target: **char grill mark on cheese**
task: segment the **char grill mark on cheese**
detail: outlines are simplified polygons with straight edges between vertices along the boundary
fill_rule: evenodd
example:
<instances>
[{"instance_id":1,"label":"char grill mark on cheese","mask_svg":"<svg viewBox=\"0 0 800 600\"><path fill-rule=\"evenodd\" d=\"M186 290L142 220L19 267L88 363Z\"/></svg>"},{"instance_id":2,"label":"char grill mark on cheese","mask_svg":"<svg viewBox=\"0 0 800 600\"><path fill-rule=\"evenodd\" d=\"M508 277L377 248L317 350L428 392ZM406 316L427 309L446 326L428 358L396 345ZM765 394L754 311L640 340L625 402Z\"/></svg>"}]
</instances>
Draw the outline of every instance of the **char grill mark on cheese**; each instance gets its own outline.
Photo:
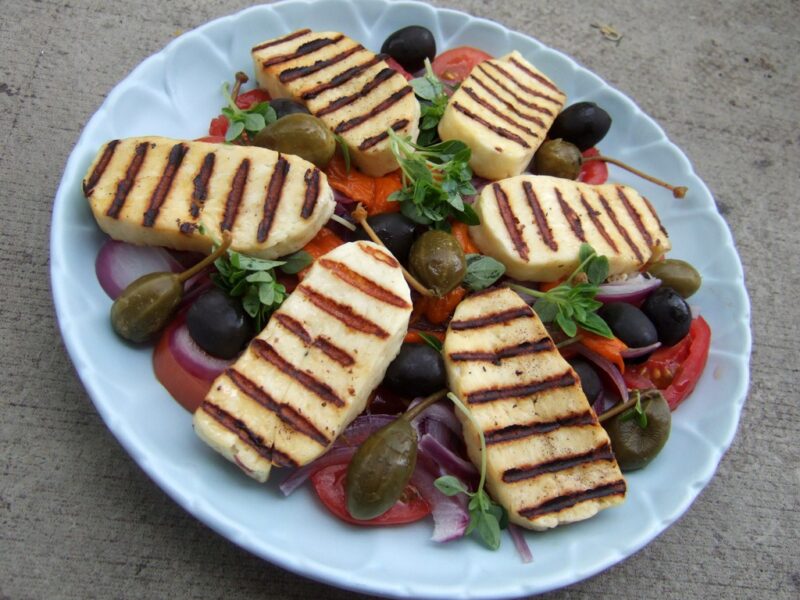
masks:
<instances>
[{"instance_id":1,"label":"char grill mark on cheese","mask_svg":"<svg viewBox=\"0 0 800 600\"><path fill-rule=\"evenodd\" d=\"M528 75L530 77L534 79L560 96L563 94L552 82L531 70L527 66L520 62L512 55L509 59L511 63Z\"/></svg>"},{"instance_id":2,"label":"char grill mark on cheese","mask_svg":"<svg viewBox=\"0 0 800 600\"><path fill-rule=\"evenodd\" d=\"M121 140L112 140L106 144L102 156L93 170L90 176L83 186L84 195L90 196L95 186L102 176L109 164L120 141Z\"/></svg>"},{"instance_id":3,"label":"char grill mark on cheese","mask_svg":"<svg viewBox=\"0 0 800 600\"><path fill-rule=\"evenodd\" d=\"M471 319L451 321L450 328L457 331L476 329L505 323L522 318L533 318L533 313L529 306L514 308L494 313L490 313L483 316Z\"/></svg>"},{"instance_id":4,"label":"char grill mark on cheese","mask_svg":"<svg viewBox=\"0 0 800 600\"><path fill-rule=\"evenodd\" d=\"M474 121L489 129L501 137L512 141L525 148L530 148L528 142L518 135L504 128L493 124L462 105L456 101L452 103L452 107Z\"/></svg>"},{"instance_id":5,"label":"char grill mark on cheese","mask_svg":"<svg viewBox=\"0 0 800 600\"><path fill-rule=\"evenodd\" d=\"M620 253L615 241L611 238L602 222L598 217L601 213L593 208L587 201L583 193L584 192L579 192L580 199L583 207L589 216L594 226L609 246L617 253Z\"/></svg>"},{"instance_id":6,"label":"char grill mark on cheese","mask_svg":"<svg viewBox=\"0 0 800 600\"><path fill-rule=\"evenodd\" d=\"M614 457L610 445L606 443L598 447L586 452L560 456L556 459L512 468L505 471L502 476L502 480L507 483L513 483L527 479L531 479L546 474L554 473L578 466L601 461L612 461Z\"/></svg>"},{"instance_id":7,"label":"char grill mark on cheese","mask_svg":"<svg viewBox=\"0 0 800 600\"><path fill-rule=\"evenodd\" d=\"M287 62L313 53L329 45L335 44L344 39L344 35L338 35L331 38L321 38L310 41L303 44L294 52L289 54L276 56L267 60L262 62L263 67L269 67Z\"/></svg>"},{"instance_id":8,"label":"char grill mark on cheese","mask_svg":"<svg viewBox=\"0 0 800 600\"><path fill-rule=\"evenodd\" d=\"M311 29L300 29L285 36L274 39L256 46L252 48L252 51L256 51L281 44L293 40L311 33Z\"/></svg>"},{"instance_id":9,"label":"char grill mark on cheese","mask_svg":"<svg viewBox=\"0 0 800 600\"><path fill-rule=\"evenodd\" d=\"M207 198L209 181L213 173L216 156L215 152L210 152L205 155L201 168L193 181L193 190L190 208L190 213L195 219L199 217L201 207Z\"/></svg>"},{"instance_id":10,"label":"char grill mark on cheese","mask_svg":"<svg viewBox=\"0 0 800 600\"><path fill-rule=\"evenodd\" d=\"M319 264L334 274L340 280L381 302L402 308L409 308L410 304L400 297L353 270L345 264L326 258L320 258Z\"/></svg>"},{"instance_id":11,"label":"char grill mark on cheese","mask_svg":"<svg viewBox=\"0 0 800 600\"><path fill-rule=\"evenodd\" d=\"M471 87L462 85L461 89L473 100L480 105L485 108L495 116L512 126L536 138L537 134L524 125L519 123L507 115L478 94ZM537 119L540 125L544 128L544 124L541 120Z\"/></svg>"},{"instance_id":12,"label":"char grill mark on cheese","mask_svg":"<svg viewBox=\"0 0 800 600\"><path fill-rule=\"evenodd\" d=\"M632 205L622 188L618 186L616 189L618 197L622 202L626 210L649 248L653 247L653 241L651 236L644 224L641 216Z\"/></svg>"},{"instance_id":13,"label":"char grill mark on cheese","mask_svg":"<svg viewBox=\"0 0 800 600\"><path fill-rule=\"evenodd\" d=\"M331 387L317 379L308 373L297 368L279 354L275 348L270 344L262 339L256 338L251 344L251 348L257 356L270 363L280 371L290 377L294 379L309 391L316 395L325 402L329 402L338 407L344 407L345 403L334 391Z\"/></svg>"},{"instance_id":14,"label":"char grill mark on cheese","mask_svg":"<svg viewBox=\"0 0 800 600\"><path fill-rule=\"evenodd\" d=\"M299 285L296 289L309 299L313 304L339 321L351 329L375 336L384 339L389 338L389 333L375 323L358 314L349 306L342 304L323 294L305 285Z\"/></svg>"},{"instance_id":15,"label":"char grill mark on cheese","mask_svg":"<svg viewBox=\"0 0 800 600\"><path fill-rule=\"evenodd\" d=\"M348 367L354 365L355 361L349 353L335 345L329 340L323 337L313 337L305 328L302 323L284 313L276 313L273 318L283 326L287 330L303 341L306 345L313 346L319 349L330 358L344 367Z\"/></svg>"},{"instance_id":16,"label":"char grill mark on cheese","mask_svg":"<svg viewBox=\"0 0 800 600\"><path fill-rule=\"evenodd\" d=\"M631 238L627 230L620 222L616 214L611 207L608 201L601 192L598 196L603 207L609 217L617 230L634 253L637 258L641 263L645 260L640 250Z\"/></svg>"},{"instance_id":17,"label":"char grill mark on cheese","mask_svg":"<svg viewBox=\"0 0 800 600\"><path fill-rule=\"evenodd\" d=\"M526 424L516 424L498 429L488 431L484 433L486 445L517 441L529 437L545 434L561 428L587 426L596 424L596 419L591 410L565 416L549 421Z\"/></svg>"},{"instance_id":18,"label":"char grill mark on cheese","mask_svg":"<svg viewBox=\"0 0 800 600\"><path fill-rule=\"evenodd\" d=\"M576 377L571 370L548 378L527 383L500 387L487 388L471 392L467 394L466 399L469 404L480 404L513 398L527 397L551 389L571 387L577 383Z\"/></svg>"},{"instance_id":19,"label":"char grill mark on cheese","mask_svg":"<svg viewBox=\"0 0 800 600\"><path fill-rule=\"evenodd\" d=\"M659 228L659 231L666 237L668 237L668 234L650 201L646 197L642 196L642 199L656 222Z\"/></svg>"},{"instance_id":20,"label":"char grill mark on cheese","mask_svg":"<svg viewBox=\"0 0 800 600\"><path fill-rule=\"evenodd\" d=\"M346 59L356 53L364 49L362 45L356 45L328 59L322 60L318 60L311 65L298 67L287 69L281 72L278 77L282 83L288 83L306 77L331 66Z\"/></svg>"},{"instance_id":21,"label":"char grill mark on cheese","mask_svg":"<svg viewBox=\"0 0 800 600\"><path fill-rule=\"evenodd\" d=\"M127 197L135 181L137 175L145 159L149 146L149 142L141 142L136 146L133 158L126 171L126 175L119 183L113 200L106 213L107 217L118 218Z\"/></svg>"},{"instance_id":22,"label":"char grill mark on cheese","mask_svg":"<svg viewBox=\"0 0 800 600\"><path fill-rule=\"evenodd\" d=\"M526 507L519 511L520 515L531 520L537 517L551 513L558 512L586 501L616 495L624 495L626 491L626 485L623 479L612 483L601 485L591 489L578 491L562 495L539 504Z\"/></svg>"},{"instance_id":23,"label":"char grill mark on cheese","mask_svg":"<svg viewBox=\"0 0 800 600\"><path fill-rule=\"evenodd\" d=\"M523 260L528 260L529 256L529 248L522 235L520 228L520 224L518 219L511 209L506 193L499 184L493 183L492 187L503 222L510 237L517 253Z\"/></svg>"},{"instance_id":24,"label":"char grill mark on cheese","mask_svg":"<svg viewBox=\"0 0 800 600\"><path fill-rule=\"evenodd\" d=\"M523 181L523 189L529 205L533 213L539 234L543 241L552 251L558 251L558 244L554 238L550 225L534 190L529 181Z\"/></svg>"},{"instance_id":25,"label":"char grill mark on cheese","mask_svg":"<svg viewBox=\"0 0 800 600\"><path fill-rule=\"evenodd\" d=\"M461 361L488 361L493 363L499 365L503 359L542 352L552 350L554 346L551 338L544 338L534 342L527 341L491 352L479 351L457 352L449 354L450 360L458 362Z\"/></svg>"},{"instance_id":26,"label":"char grill mark on cheese","mask_svg":"<svg viewBox=\"0 0 800 600\"><path fill-rule=\"evenodd\" d=\"M482 79L478 77L476 72L472 72L470 76L472 82L476 83L482 90L490 95L494 99L501 103L505 108L524 120L532 122L546 130L547 126L543 120L537 116L524 113L519 110L516 105L508 101L485 83ZM553 112L549 109L535 104L528 107L535 111L549 116L553 116ZM508 94L513 96L512 92L506 91Z\"/></svg>"},{"instance_id":27,"label":"char grill mark on cheese","mask_svg":"<svg viewBox=\"0 0 800 600\"><path fill-rule=\"evenodd\" d=\"M480 63L477 68L480 72L501 89L514 98L516 102L533 110L553 117L553 111L534 102L524 99L520 95L513 91L485 68L484 63ZM476 78L479 83L488 89L487 85L483 83L480 79ZM545 95L544 98L553 101L555 100ZM542 95L537 93L536 96L541 97Z\"/></svg>"},{"instance_id":28,"label":"char grill mark on cheese","mask_svg":"<svg viewBox=\"0 0 800 600\"><path fill-rule=\"evenodd\" d=\"M400 265L398 261L392 256L381 250L374 248L376 247L359 244L358 246L359 250L376 260L394 268L398 268Z\"/></svg>"},{"instance_id":29,"label":"char grill mark on cheese","mask_svg":"<svg viewBox=\"0 0 800 600\"><path fill-rule=\"evenodd\" d=\"M230 188L224 209L223 218L220 224L221 231L231 230L235 222L244 192L245 187L250 166L250 159L244 159L240 164L230 184Z\"/></svg>"},{"instance_id":30,"label":"char grill mark on cheese","mask_svg":"<svg viewBox=\"0 0 800 600\"><path fill-rule=\"evenodd\" d=\"M258 242L263 243L269 235L280 200L285 182L290 169L290 164L284 157L279 155L278 159L268 185L267 193L264 205L262 221L258 224L257 237Z\"/></svg>"},{"instance_id":31,"label":"char grill mark on cheese","mask_svg":"<svg viewBox=\"0 0 800 600\"><path fill-rule=\"evenodd\" d=\"M315 168L311 169L308 169L304 175L304 181L306 188L305 197L301 213L301 217L305 219L309 218L313 213L319 194L320 171Z\"/></svg>"},{"instance_id":32,"label":"char grill mark on cheese","mask_svg":"<svg viewBox=\"0 0 800 600\"><path fill-rule=\"evenodd\" d=\"M583 242L587 242L580 218L573 208L565 200L560 190L556 188L555 190L555 194L563 214L570 226L577 239Z\"/></svg>"},{"instance_id":33,"label":"char grill mark on cheese","mask_svg":"<svg viewBox=\"0 0 800 600\"><path fill-rule=\"evenodd\" d=\"M309 420L290 405L277 401L261 387L243 374L232 368L227 370L226 374L233 383L247 396L268 410L274 413L286 426L316 442L323 447L327 447L332 441Z\"/></svg>"},{"instance_id":34,"label":"char grill mark on cheese","mask_svg":"<svg viewBox=\"0 0 800 600\"><path fill-rule=\"evenodd\" d=\"M487 61L481 64L489 65L507 81L514 85L519 90L531 96L539 98L557 105L561 104L560 100L531 88L521 83L510 73L506 69L499 65L497 61Z\"/></svg>"},{"instance_id":35,"label":"char grill mark on cheese","mask_svg":"<svg viewBox=\"0 0 800 600\"><path fill-rule=\"evenodd\" d=\"M388 109L409 94L413 93L413 89L409 86L405 86L399 90L395 91L387 98L379 103L366 113L339 123L334 129L335 133L340 134L355 128L372 119Z\"/></svg>"},{"instance_id":36,"label":"char grill mark on cheese","mask_svg":"<svg viewBox=\"0 0 800 600\"><path fill-rule=\"evenodd\" d=\"M315 111L315 115L319 117L330 114L360 99L364 98L372 91L380 87L382 83L386 81L395 75L396 71L387 67L378 72L373 79L368 82L359 90L355 93L340 97L332 101L327 105Z\"/></svg>"},{"instance_id":37,"label":"char grill mark on cheese","mask_svg":"<svg viewBox=\"0 0 800 600\"><path fill-rule=\"evenodd\" d=\"M169 193L176 174L189 148L182 143L177 143L170 151L166 165L159 181L151 196L148 208L144 213L143 224L146 227L152 227L157 219L161 206Z\"/></svg>"},{"instance_id":38,"label":"char grill mark on cheese","mask_svg":"<svg viewBox=\"0 0 800 600\"><path fill-rule=\"evenodd\" d=\"M381 142L388 137L388 133L386 131L382 131L381 133L364 139L359 145L359 150L366 150ZM401 119L396 121L390 126L393 131L397 131L406 127L409 123L409 119Z\"/></svg>"},{"instance_id":39,"label":"char grill mark on cheese","mask_svg":"<svg viewBox=\"0 0 800 600\"><path fill-rule=\"evenodd\" d=\"M330 82L320 84L311 89L306 91L301 94L301 98L306 101L312 100L324 92L341 86L376 64L385 58L381 55L376 55L364 63L347 69L341 73L333 77Z\"/></svg>"}]
</instances>

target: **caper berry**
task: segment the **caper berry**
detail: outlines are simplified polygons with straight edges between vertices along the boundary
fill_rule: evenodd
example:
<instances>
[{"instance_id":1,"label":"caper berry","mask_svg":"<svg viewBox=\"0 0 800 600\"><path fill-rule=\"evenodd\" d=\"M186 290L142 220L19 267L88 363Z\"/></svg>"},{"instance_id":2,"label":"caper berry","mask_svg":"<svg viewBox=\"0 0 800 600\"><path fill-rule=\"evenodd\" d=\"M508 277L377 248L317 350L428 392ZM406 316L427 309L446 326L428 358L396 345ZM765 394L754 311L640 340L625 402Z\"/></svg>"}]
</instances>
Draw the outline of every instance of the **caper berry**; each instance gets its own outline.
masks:
<instances>
[{"instance_id":1,"label":"caper berry","mask_svg":"<svg viewBox=\"0 0 800 600\"><path fill-rule=\"evenodd\" d=\"M668 440L671 427L671 413L668 405L661 393L656 390L643 392L640 401L647 419L647 426L642 428L637 418L631 418L627 416L628 411L614 417L603 423L611 441L613 452L622 471L631 471L643 468L658 455Z\"/></svg>"},{"instance_id":2,"label":"caper berry","mask_svg":"<svg viewBox=\"0 0 800 600\"><path fill-rule=\"evenodd\" d=\"M685 299L693 295L699 288L702 282L702 278L698 271L689 263L678 259L667 259L654 263L648 267L648 272L655 277L661 280L664 286L672 288Z\"/></svg>"},{"instance_id":3,"label":"caper berry","mask_svg":"<svg viewBox=\"0 0 800 600\"><path fill-rule=\"evenodd\" d=\"M413 244L409 256L409 265L413 275L437 296L443 296L452 290L460 284L466 272L466 260L461 246L455 237L443 231L435 230L429 230L420 236Z\"/></svg>"},{"instance_id":4,"label":"caper berry","mask_svg":"<svg viewBox=\"0 0 800 600\"><path fill-rule=\"evenodd\" d=\"M336 141L332 133L320 119L309 114L295 113L286 115L270 124L259 132L253 139L253 144L283 153L298 156L323 169L330 161L335 153Z\"/></svg>"},{"instance_id":5,"label":"caper berry","mask_svg":"<svg viewBox=\"0 0 800 600\"><path fill-rule=\"evenodd\" d=\"M116 333L125 339L138 343L147 341L165 326L182 300L183 294L183 286L179 276L173 273L162 272L147 274L132 282L113 303L111 310L111 324Z\"/></svg>"},{"instance_id":6,"label":"caper berry","mask_svg":"<svg viewBox=\"0 0 800 600\"><path fill-rule=\"evenodd\" d=\"M560 139L555 139L544 142L535 153L533 160L533 172L539 175L545 175L573 180L577 179L580 172L582 161L581 152L575 145Z\"/></svg>"}]
</instances>

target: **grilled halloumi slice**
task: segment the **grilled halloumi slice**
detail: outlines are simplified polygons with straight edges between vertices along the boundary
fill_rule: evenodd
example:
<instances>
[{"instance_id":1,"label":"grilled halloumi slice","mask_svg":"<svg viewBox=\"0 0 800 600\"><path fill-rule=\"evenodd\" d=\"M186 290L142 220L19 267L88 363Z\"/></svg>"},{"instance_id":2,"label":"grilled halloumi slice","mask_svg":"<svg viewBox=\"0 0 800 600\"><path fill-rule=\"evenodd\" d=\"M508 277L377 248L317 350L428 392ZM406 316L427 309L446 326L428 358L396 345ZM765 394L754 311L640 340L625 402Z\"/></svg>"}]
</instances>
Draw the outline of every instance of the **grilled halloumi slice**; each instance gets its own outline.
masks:
<instances>
[{"instance_id":1,"label":"grilled halloumi slice","mask_svg":"<svg viewBox=\"0 0 800 600\"><path fill-rule=\"evenodd\" d=\"M368 175L381 176L399 167L391 151L387 134L388 127L416 142L419 131L420 108L412 89L403 76L390 68L381 55L376 55L345 35L334 32L313 32L308 29L302 29L282 37L270 40L253 47L252 54L258 84L274 97L288 97L305 104L310 111L344 139L357 166Z\"/></svg>"},{"instance_id":2,"label":"grilled halloumi slice","mask_svg":"<svg viewBox=\"0 0 800 600\"><path fill-rule=\"evenodd\" d=\"M241 357L214 382L205 400L194 416L194 429L202 439L257 480L266 481L272 466L297 466L306 464L324 453L343 430L364 408L369 395L383 378L387 367L399 351L407 328L412 307L410 293L399 264L386 250L371 242L359 241L342 245L318 259L302 282L271 318L266 328L254 339Z\"/></svg>"},{"instance_id":3,"label":"grilled halloumi slice","mask_svg":"<svg viewBox=\"0 0 800 600\"><path fill-rule=\"evenodd\" d=\"M437 130L442 140L463 140L473 150L470 164L475 174L488 179L495 180L518 175L524 172L537 149L544 140L550 127L564 105L566 96L552 81L523 58L519 52L515 51L503 57L485 61L475 66L450 99Z\"/></svg>"},{"instance_id":4,"label":"grilled halloumi slice","mask_svg":"<svg viewBox=\"0 0 800 600\"><path fill-rule=\"evenodd\" d=\"M511 521L527 528L541 530L591 517L600 510L621 503L626 493L626 485L612 452L609 439L587 401L575 372L559 353L540 320L518 295L506 288L489 290L469 297L458 306L445 338L444 351L449 387L466 405L482 430L487 447L487 485L492 497L507 510ZM478 433L470 421L457 411L462 424L469 456L476 465L480 465L481 453Z\"/></svg>"},{"instance_id":5,"label":"grilled halloumi slice","mask_svg":"<svg viewBox=\"0 0 800 600\"><path fill-rule=\"evenodd\" d=\"M499 181L484 187L474 207L482 222L470 229L471 236L482 252L502 262L511 277L528 281L555 281L568 275L577 267L579 246L584 242L591 244L598 253L609 258L609 275L632 273L667 252L672 247L667 234L650 202L632 188L616 184L591 185L564 179L542 176L524 175Z\"/></svg>"},{"instance_id":6,"label":"grilled halloumi slice","mask_svg":"<svg viewBox=\"0 0 800 600\"><path fill-rule=\"evenodd\" d=\"M326 175L310 163L296 156L282 155L269 149L177 140L160 137L139 137L111 141L100 149L83 182L83 189L100 228L115 239L141 245L158 245L180 250L209 251L212 239L221 239L223 230L232 233L232 249L261 258L275 258L298 250L311 240L332 215L336 203ZM198 228L202 223L207 235L201 235Z\"/></svg>"}]
</instances>

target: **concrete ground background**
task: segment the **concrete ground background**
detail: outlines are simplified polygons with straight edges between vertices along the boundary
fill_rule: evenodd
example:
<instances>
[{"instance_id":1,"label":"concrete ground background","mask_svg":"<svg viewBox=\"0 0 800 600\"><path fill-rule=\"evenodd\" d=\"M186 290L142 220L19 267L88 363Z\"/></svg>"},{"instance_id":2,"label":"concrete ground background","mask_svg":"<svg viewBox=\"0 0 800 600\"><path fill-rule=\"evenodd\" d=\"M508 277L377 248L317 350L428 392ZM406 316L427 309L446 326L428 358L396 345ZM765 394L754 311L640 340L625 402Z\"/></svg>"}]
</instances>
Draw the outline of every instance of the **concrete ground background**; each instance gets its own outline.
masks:
<instances>
[{"instance_id":1,"label":"concrete ground background","mask_svg":"<svg viewBox=\"0 0 800 600\"><path fill-rule=\"evenodd\" d=\"M52 200L67 157L82 128L109 90L143 59L166 45L177 33L250 5L242 0L109 1L93 0L3 0L0 6L0 210L2 229L0 240L0 338L3 342L0 446L0 598L351 598L359 596L292 575L245 553L186 514L141 472L108 432L75 375L57 332L48 279L48 237ZM796 0L633 2L453 0L432 2L491 18L569 54L635 100L687 154L712 191L734 235L744 266L753 308L752 384L737 436L711 483L681 520L636 555L600 575L548 596L554 598L797 598L800 594L800 461L798 392L799 354L798 175L800 171L800 5ZM592 23L609 23L625 36L618 45L603 39Z\"/></svg>"}]
</instances>

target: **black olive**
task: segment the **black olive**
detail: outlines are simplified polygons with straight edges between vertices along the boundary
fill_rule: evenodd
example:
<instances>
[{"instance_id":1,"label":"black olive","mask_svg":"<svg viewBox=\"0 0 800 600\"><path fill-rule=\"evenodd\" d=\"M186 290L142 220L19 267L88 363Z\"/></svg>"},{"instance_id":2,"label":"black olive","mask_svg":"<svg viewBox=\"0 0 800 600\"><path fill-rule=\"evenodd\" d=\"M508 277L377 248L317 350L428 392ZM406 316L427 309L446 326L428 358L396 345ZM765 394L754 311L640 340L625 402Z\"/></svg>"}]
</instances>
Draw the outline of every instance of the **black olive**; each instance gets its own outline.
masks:
<instances>
[{"instance_id":1,"label":"black olive","mask_svg":"<svg viewBox=\"0 0 800 600\"><path fill-rule=\"evenodd\" d=\"M611 302L603 306L598 313L607 323L616 337L632 348L637 348L651 345L658 341L658 336L656 328L642 310L630 304L622 302Z\"/></svg>"},{"instance_id":2,"label":"black olive","mask_svg":"<svg viewBox=\"0 0 800 600\"><path fill-rule=\"evenodd\" d=\"M218 288L212 288L197 299L188 310L186 322L189 332L193 340L206 352L217 357L227 359L234 358L244 347L255 333L252 321L244 311L239 300L231 297Z\"/></svg>"},{"instance_id":3,"label":"black olive","mask_svg":"<svg viewBox=\"0 0 800 600\"><path fill-rule=\"evenodd\" d=\"M383 383L391 390L401 395L409 397L425 396L446 387L446 380L444 364L441 354L426 344L412 343L404 343L398 355L388 367Z\"/></svg>"},{"instance_id":4,"label":"black olive","mask_svg":"<svg viewBox=\"0 0 800 600\"><path fill-rule=\"evenodd\" d=\"M642 309L654 325L661 343L666 346L672 346L681 340L688 334L692 320L691 311L686 301L672 288L662 286L651 294L642 305Z\"/></svg>"},{"instance_id":5,"label":"black olive","mask_svg":"<svg viewBox=\"0 0 800 600\"><path fill-rule=\"evenodd\" d=\"M385 213L367 218L367 221L395 258L402 263L406 264L412 243L413 243L416 224L406 217L398 213ZM353 236L357 240L370 240L365 231L360 226Z\"/></svg>"},{"instance_id":6,"label":"black olive","mask_svg":"<svg viewBox=\"0 0 800 600\"><path fill-rule=\"evenodd\" d=\"M304 105L289 98L278 98L270 100L269 104L275 111L278 119L290 114L302 113L303 114L310 114L310 112Z\"/></svg>"},{"instance_id":7,"label":"black olive","mask_svg":"<svg viewBox=\"0 0 800 600\"><path fill-rule=\"evenodd\" d=\"M412 25L398 30L387 37L381 48L381 53L389 55L407 71L413 73L424 67L424 59L427 58L432 61L436 55L436 41L431 31L424 27L416 25Z\"/></svg>"},{"instance_id":8,"label":"black olive","mask_svg":"<svg viewBox=\"0 0 800 600\"><path fill-rule=\"evenodd\" d=\"M612 120L607 112L592 102L579 102L564 109L556 118L548 134L551 139L560 138L574 144L582 151L594 146L605 137L611 125Z\"/></svg>"},{"instance_id":9,"label":"black olive","mask_svg":"<svg viewBox=\"0 0 800 600\"><path fill-rule=\"evenodd\" d=\"M590 404L594 403L603 391L603 386L599 376L589 362L581 358L572 358L569 362L578 375L581 383L581 386Z\"/></svg>"}]
</instances>

